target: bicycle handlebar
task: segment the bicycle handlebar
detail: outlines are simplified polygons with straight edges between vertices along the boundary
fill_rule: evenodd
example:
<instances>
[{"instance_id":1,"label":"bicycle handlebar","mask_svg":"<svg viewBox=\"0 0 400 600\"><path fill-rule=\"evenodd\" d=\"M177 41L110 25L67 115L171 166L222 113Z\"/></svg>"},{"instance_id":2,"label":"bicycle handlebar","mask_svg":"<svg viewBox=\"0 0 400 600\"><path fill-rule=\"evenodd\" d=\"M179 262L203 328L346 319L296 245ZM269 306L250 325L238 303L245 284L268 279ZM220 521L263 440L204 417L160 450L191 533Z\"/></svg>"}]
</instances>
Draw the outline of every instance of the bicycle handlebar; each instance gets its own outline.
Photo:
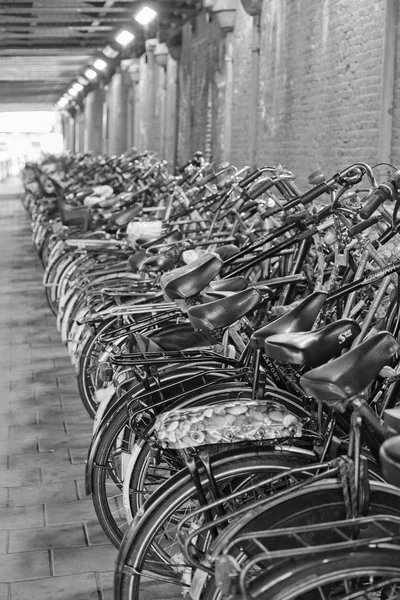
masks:
<instances>
[{"instance_id":1,"label":"bicycle handlebar","mask_svg":"<svg viewBox=\"0 0 400 600\"><path fill-rule=\"evenodd\" d=\"M374 225L379 221L381 217L379 216L372 216L370 218L358 223L352 227L348 229L348 234L352 237L353 237L365 230Z\"/></svg>"},{"instance_id":2,"label":"bicycle handlebar","mask_svg":"<svg viewBox=\"0 0 400 600\"><path fill-rule=\"evenodd\" d=\"M257 169L253 171L239 182L239 187L243 189L245 187L254 181L262 174L260 170L258 169Z\"/></svg>"},{"instance_id":3,"label":"bicycle handlebar","mask_svg":"<svg viewBox=\"0 0 400 600\"><path fill-rule=\"evenodd\" d=\"M386 201L395 199L397 189L400 184L400 170L397 170L387 181L380 184L372 194L367 202L359 213L363 219L367 219Z\"/></svg>"}]
</instances>

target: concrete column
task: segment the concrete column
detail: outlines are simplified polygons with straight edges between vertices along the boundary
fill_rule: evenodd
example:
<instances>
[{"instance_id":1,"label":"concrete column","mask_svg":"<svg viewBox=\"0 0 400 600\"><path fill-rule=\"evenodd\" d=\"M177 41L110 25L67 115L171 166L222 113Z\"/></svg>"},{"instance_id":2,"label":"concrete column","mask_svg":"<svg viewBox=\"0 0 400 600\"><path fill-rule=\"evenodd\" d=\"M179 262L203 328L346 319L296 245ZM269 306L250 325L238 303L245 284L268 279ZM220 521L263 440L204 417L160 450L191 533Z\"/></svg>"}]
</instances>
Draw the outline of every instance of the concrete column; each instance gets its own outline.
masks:
<instances>
[{"instance_id":1,"label":"concrete column","mask_svg":"<svg viewBox=\"0 0 400 600\"><path fill-rule=\"evenodd\" d=\"M68 128L67 126L68 134L68 148L71 153L76 153L76 121L75 119L76 115L76 111L73 107L69 113L68 120Z\"/></svg>"},{"instance_id":2,"label":"concrete column","mask_svg":"<svg viewBox=\"0 0 400 600\"><path fill-rule=\"evenodd\" d=\"M75 146L75 152L84 152L84 105L82 104L77 107L77 110L75 116L76 125L75 128L76 141Z\"/></svg>"},{"instance_id":3,"label":"concrete column","mask_svg":"<svg viewBox=\"0 0 400 600\"><path fill-rule=\"evenodd\" d=\"M139 125L138 121L140 112L138 108L139 100L139 86L140 74L139 59L135 58L121 60L121 68L125 77L127 88L128 86L127 115L127 145L129 149L133 147L139 147Z\"/></svg>"},{"instance_id":4,"label":"concrete column","mask_svg":"<svg viewBox=\"0 0 400 600\"><path fill-rule=\"evenodd\" d=\"M86 98L85 109L85 126L84 149L87 152L91 152L96 155L101 154L103 149L103 115L104 89L99 87L90 92Z\"/></svg>"},{"instance_id":5,"label":"concrete column","mask_svg":"<svg viewBox=\"0 0 400 600\"><path fill-rule=\"evenodd\" d=\"M108 113L109 117L108 128L108 152L110 155L121 154L127 150L128 146L128 107L129 89L122 71L119 67L109 83L109 109Z\"/></svg>"},{"instance_id":6,"label":"concrete column","mask_svg":"<svg viewBox=\"0 0 400 600\"><path fill-rule=\"evenodd\" d=\"M159 69L155 61L154 52L158 43L157 39L148 39L146 42L147 68L147 78L146 101L147 116L146 123L148 131L148 149L154 151L158 151L156 140L158 140L159 131L155 129L157 126L156 122L157 80L155 69Z\"/></svg>"},{"instance_id":7,"label":"concrete column","mask_svg":"<svg viewBox=\"0 0 400 600\"><path fill-rule=\"evenodd\" d=\"M225 161L229 161L231 152L232 128L232 114L233 92L233 36L232 32L227 32L225 40L225 87L224 110L224 128L223 137L222 160Z\"/></svg>"}]
</instances>

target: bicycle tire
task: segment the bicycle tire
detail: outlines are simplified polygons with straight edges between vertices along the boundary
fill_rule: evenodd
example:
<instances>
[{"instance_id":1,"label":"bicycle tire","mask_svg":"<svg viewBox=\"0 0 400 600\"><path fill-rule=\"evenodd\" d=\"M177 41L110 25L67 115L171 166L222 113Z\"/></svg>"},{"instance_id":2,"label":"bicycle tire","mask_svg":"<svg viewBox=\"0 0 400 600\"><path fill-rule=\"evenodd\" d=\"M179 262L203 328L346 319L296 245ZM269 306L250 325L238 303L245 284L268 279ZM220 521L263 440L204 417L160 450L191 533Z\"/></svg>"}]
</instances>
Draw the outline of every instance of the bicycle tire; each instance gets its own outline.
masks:
<instances>
[{"instance_id":1,"label":"bicycle tire","mask_svg":"<svg viewBox=\"0 0 400 600\"><path fill-rule=\"evenodd\" d=\"M218 556L232 539L243 533L252 532L253 539L257 537L257 531L268 529L274 529L326 522L345 519L346 512L341 485L338 481L330 479L313 484L302 489L289 491L283 500L278 498L272 498L265 507L261 506L256 510L252 509L252 514L244 515L235 520L233 525L226 528L219 537L213 549L213 557ZM384 483L370 481L371 492L368 511L368 515L386 514L400 516L400 490ZM217 600L221 596L216 588L213 580L209 580L201 596L202 600ZM251 556L252 548L250 544L246 548L246 556ZM254 555L259 554L259 547L254 544ZM267 548L274 550L279 548L270 544ZM268 524L272 524L271 528Z\"/></svg>"},{"instance_id":2,"label":"bicycle tire","mask_svg":"<svg viewBox=\"0 0 400 600\"><path fill-rule=\"evenodd\" d=\"M125 494L124 502L128 519L132 520L135 513L143 506L144 488L146 484L146 476L152 482L154 478L149 471L152 467L151 462L151 447L140 439L139 444L140 448L133 449L132 458L136 457L136 462L131 461L128 465L126 474L130 481L123 484L128 488L139 491L139 494L133 495L130 502L127 499ZM235 401L239 398L242 400L246 399L251 401L252 395L251 389L239 384L237 384L231 389L223 384L220 386L217 381L215 386L206 391L187 396L180 404L201 405L206 405L208 401L214 404L221 401ZM280 389L266 390L265 400L271 395L274 401L284 404L288 410L304 418L307 414L294 396L281 390ZM159 470L159 466L155 466L155 473ZM137 500L141 500L140 505Z\"/></svg>"},{"instance_id":3,"label":"bicycle tire","mask_svg":"<svg viewBox=\"0 0 400 600\"><path fill-rule=\"evenodd\" d=\"M165 561L163 566L155 562L152 553L156 544L156 537L162 528L168 526L168 519L177 522L179 517L173 516L185 502L193 502L198 499L198 492L187 470L183 469L153 495L134 519L122 543L117 561L114 592L116 600L138 600L142 576L168 581L172 584L179 585L179 578L175 574L174 569ZM269 475L304 464L305 470L310 458L265 450L265 454L254 446L243 449L238 449L233 453L211 457L213 465L213 474L221 492L223 482L228 485L236 480L239 486L259 475L266 479ZM203 488L207 489L207 478L202 472L200 477ZM173 563L174 555L170 557L170 563Z\"/></svg>"},{"instance_id":4,"label":"bicycle tire","mask_svg":"<svg viewBox=\"0 0 400 600\"><path fill-rule=\"evenodd\" d=\"M96 444L93 458L90 451L86 469L93 469L91 475L87 470L87 476L91 477L92 481L91 490L94 507L100 523L104 531L115 546L119 547L125 529L128 523L125 513L125 507L122 497L118 501L116 493L112 494L113 505L118 502L118 513L114 512L107 495L107 475L109 471L113 483L122 488L122 480L118 481L118 474L114 475L110 466L114 457L112 455L114 451L122 451L121 440L126 444L125 450L127 457L131 455L133 443L135 439L135 432L130 426L131 414L127 409L128 405L132 406L136 398L141 397L148 392L141 383L136 386L121 397L116 405L106 412L96 434L96 440L93 440L92 445ZM164 373L169 382L172 381L176 384L169 389L173 395L178 387L182 393L190 392L184 386L189 386L193 384L192 379L186 382L180 369L177 374ZM137 400L137 408L143 409L143 403ZM114 517L119 513L123 514L120 520ZM158 386L154 387L154 395L158 394ZM120 444L116 448L116 442ZM165 389L163 394L165 400Z\"/></svg>"},{"instance_id":5,"label":"bicycle tire","mask_svg":"<svg viewBox=\"0 0 400 600\"><path fill-rule=\"evenodd\" d=\"M98 404L97 403L94 394L94 388L90 372L91 364L90 364L93 359L93 355L100 336L106 332L111 330L117 323L117 317L113 317L105 321L99 326L96 333L87 340L82 348L77 367L77 384L79 393L84 406L90 417L93 419L96 413Z\"/></svg>"},{"instance_id":6,"label":"bicycle tire","mask_svg":"<svg viewBox=\"0 0 400 600\"><path fill-rule=\"evenodd\" d=\"M255 600L319 600L332 597L333 592L335 600L348 600L356 597L369 598L368 587L372 586L381 588L381 594L377 589L372 597L377 598L399 597L400 591L400 551L394 547L390 549L382 548L366 549L337 554L323 556L318 559L315 557L290 564L290 577L286 569L281 569L271 577L261 576L254 581L250 589L250 597ZM396 596L383 595L385 583L389 579L396 584ZM358 592L362 592L362 596L354 596ZM347 586L350 591L342 589Z\"/></svg>"}]
</instances>

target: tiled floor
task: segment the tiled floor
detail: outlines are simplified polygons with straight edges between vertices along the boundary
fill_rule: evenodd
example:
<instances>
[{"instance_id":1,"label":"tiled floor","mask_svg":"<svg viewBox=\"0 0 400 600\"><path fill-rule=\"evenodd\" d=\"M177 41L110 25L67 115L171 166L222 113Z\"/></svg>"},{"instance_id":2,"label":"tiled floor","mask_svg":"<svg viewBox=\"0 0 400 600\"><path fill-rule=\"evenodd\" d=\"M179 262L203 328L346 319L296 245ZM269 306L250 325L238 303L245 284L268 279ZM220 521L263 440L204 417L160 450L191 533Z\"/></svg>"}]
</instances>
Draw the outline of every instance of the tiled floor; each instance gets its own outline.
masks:
<instances>
[{"instance_id":1,"label":"tiled floor","mask_svg":"<svg viewBox=\"0 0 400 600\"><path fill-rule=\"evenodd\" d=\"M43 270L32 246L28 219L19 200L22 190L17 179L0 183L0 501L0 600L112 600L112 571L117 551L108 541L97 522L91 499L83 496L84 460L91 433L91 422L84 409L78 394L74 372L55 326L55 320L47 306L41 282Z\"/></svg>"}]
</instances>

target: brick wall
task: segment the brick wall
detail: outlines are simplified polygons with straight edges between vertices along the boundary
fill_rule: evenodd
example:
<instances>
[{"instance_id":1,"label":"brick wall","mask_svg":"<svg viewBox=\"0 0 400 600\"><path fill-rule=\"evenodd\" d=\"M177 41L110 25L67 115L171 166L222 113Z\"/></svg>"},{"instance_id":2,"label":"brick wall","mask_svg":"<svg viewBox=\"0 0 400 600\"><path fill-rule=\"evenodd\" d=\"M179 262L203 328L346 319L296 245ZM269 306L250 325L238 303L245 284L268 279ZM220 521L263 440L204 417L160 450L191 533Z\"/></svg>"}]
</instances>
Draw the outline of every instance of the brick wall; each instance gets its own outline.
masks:
<instances>
[{"instance_id":1,"label":"brick wall","mask_svg":"<svg viewBox=\"0 0 400 600\"><path fill-rule=\"evenodd\" d=\"M259 163L283 162L304 180L306 174L319 166L329 175L337 169L357 160L373 163L377 161L379 130L382 52L383 1L367 2L363 0L323 0L317 3L304 0L272 0L265 4L261 19L261 54Z\"/></svg>"},{"instance_id":2,"label":"brick wall","mask_svg":"<svg viewBox=\"0 0 400 600\"><path fill-rule=\"evenodd\" d=\"M264 0L260 23L260 47L257 127L258 141L256 156L259 165L282 163L296 173L301 188L307 189L306 176L318 166L328 175L355 161L377 162L381 111L382 69L385 0ZM145 57L140 58L140 80L139 85L140 126L135 146L161 152L172 163L177 149L177 163L183 163L198 149L210 154L217 164L222 158L224 141L225 56L225 40L215 18L210 22L204 9L194 21L184 25L182 52L179 67L179 121L175 120L177 72L178 64L170 57L165 74L158 66L150 71ZM232 132L231 161L239 166L250 163L252 153L249 122L252 112L252 58L254 19L246 13L239 0L233 40ZM400 164L400 61L396 60L391 161ZM396 53L400 58L400 27L396 39ZM174 144L177 127L178 143Z\"/></svg>"}]
</instances>

